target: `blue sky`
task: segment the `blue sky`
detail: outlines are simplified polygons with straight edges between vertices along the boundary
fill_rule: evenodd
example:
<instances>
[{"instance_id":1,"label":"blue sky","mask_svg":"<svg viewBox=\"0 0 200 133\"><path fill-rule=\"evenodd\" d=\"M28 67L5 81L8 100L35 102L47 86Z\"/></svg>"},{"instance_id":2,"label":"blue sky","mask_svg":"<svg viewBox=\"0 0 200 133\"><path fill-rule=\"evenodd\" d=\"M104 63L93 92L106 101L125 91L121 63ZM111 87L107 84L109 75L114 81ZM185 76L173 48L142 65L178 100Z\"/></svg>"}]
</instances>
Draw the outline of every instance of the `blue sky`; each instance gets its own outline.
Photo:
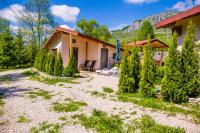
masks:
<instances>
[{"instance_id":1,"label":"blue sky","mask_svg":"<svg viewBox=\"0 0 200 133\"><path fill-rule=\"evenodd\" d=\"M74 28L76 21L83 18L90 19L94 19L100 23L106 25L111 29L117 29L122 27L125 25L131 24L134 20L141 19L147 16L164 11L167 9L172 9L176 10L181 11L188 9L196 5L200 4L200 0L50 0L51 7L50 9L59 24L67 27ZM9 6L17 12L23 10L23 6L26 0L4 0L6 3L0 0L0 16L8 19L14 23L15 25L16 21L14 18L14 15L8 6Z\"/></svg>"}]
</instances>

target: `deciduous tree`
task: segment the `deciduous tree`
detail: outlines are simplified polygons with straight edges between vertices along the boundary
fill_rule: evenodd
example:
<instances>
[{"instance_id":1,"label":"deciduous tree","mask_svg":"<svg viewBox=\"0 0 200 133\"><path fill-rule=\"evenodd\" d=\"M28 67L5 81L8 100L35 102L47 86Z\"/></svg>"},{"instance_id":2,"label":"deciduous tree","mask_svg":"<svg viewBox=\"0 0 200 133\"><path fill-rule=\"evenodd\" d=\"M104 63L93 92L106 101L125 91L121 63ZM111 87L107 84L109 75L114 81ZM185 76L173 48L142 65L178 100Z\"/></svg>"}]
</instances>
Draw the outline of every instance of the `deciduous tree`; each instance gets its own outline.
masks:
<instances>
[{"instance_id":1,"label":"deciduous tree","mask_svg":"<svg viewBox=\"0 0 200 133\"><path fill-rule=\"evenodd\" d=\"M107 41L111 38L111 34L108 29L107 26L98 24L95 20L92 20L94 19L88 21L85 19L81 19L81 20L77 22L77 26L84 34L94 38L102 40Z\"/></svg>"},{"instance_id":2,"label":"deciduous tree","mask_svg":"<svg viewBox=\"0 0 200 133\"><path fill-rule=\"evenodd\" d=\"M143 22L138 32L137 33L137 40L144 40L148 39L148 35L149 36L151 40L152 39L155 37L154 28L151 23L152 22L150 22L147 20L143 21Z\"/></svg>"},{"instance_id":3,"label":"deciduous tree","mask_svg":"<svg viewBox=\"0 0 200 133\"><path fill-rule=\"evenodd\" d=\"M38 44L39 49L42 45L43 40L48 36L49 32L50 29L51 31L53 26L54 27L55 25L54 18L50 11L50 7L49 0L27 0L25 4L25 10L19 15L21 15L19 19L20 19L20 22L22 22L26 29L28 27L32 34L31 35L31 44Z\"/></svg>"},{"instance_id":4,"label":"deciduous tree","mask_svg":"<svg viewBox=\"0 0 200 133\"><path fill-rule=\"evenodd\" d=\"M6 29L6 30L0 33L0 64L4 67L8 68L10 66L14 66L15 62L15 46L13 42L13 37L11 33L10 29Z\"/></svg>"}]
</instances>

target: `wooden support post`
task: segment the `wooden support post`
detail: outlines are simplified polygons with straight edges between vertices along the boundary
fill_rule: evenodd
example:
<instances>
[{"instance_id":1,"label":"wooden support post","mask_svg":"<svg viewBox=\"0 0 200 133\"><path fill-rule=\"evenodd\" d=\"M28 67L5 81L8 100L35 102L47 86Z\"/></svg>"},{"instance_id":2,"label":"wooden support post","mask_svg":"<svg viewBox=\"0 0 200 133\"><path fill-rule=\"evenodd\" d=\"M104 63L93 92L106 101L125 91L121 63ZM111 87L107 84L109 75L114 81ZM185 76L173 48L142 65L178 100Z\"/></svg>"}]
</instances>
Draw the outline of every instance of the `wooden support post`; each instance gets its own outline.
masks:
<instances>
[{"instance_id":1,"label":"wooden support post","mask_svg":"<svg viewBox=\"0 0 200 133\"><path fill-rule=\"evenodd\" d=\"M162 66L163 55L163 51L162 49L161 54L160 66Z\"/></svg>"},{"instance_id":2,"label":"wooden support post","mask_svg":"<svg viewBox=\"0 0 200 133\"><path fill-rule=\"evenodd\" d=\"M72 36L73 35L69 34L69 50L72 50ZM71 55L71 51L69 51L70 53Z\"/></svg>"},{"instance_id":3,"label":"wooden support post","mask_svg":"<svg viewBox=\"0 0 200 133\"><path fill-rule=\"evenodd\" d=\"M88 41L86 41L86 60L88 60Z\"/></svg>"}]
</instances>

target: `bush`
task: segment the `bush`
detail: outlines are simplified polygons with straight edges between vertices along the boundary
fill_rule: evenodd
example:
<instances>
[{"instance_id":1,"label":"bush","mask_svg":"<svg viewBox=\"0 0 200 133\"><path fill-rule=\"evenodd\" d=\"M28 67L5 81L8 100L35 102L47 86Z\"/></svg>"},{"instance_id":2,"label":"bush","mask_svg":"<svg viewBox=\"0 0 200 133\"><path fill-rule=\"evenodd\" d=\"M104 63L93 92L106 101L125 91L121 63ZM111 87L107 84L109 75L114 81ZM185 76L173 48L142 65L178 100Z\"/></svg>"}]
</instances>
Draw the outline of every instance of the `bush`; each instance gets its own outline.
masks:
<instances>
[{"instance_id":1,"label":"bush","mask_svg":"<svg viewBox=\"0 0 200 133\"><path fill-rule=\"evenodd\" d=\"M57 76L61 76L63 72L63 63L61 55L61 53L59 53L56 59L56 62L54 68L54 75Z\"/></svg>"},{"instance_id":2,"label":"bush","mask_svg":"<svg viewBox=\"0 0 200 133\"><path fill-rule=\"evenodd\" d=\"M68 64L68 65L64 70L64 76L69 77L74 77L77 73L78 75L79 71L76 65L76 62L73 50L71 47L70 52L70 58Z\"/></svg>"},{"instance_id":3,"label":"bush","mask_svg":"<svg viewBox=\"0 0 200 133\"><path fill-rule=\"evenodd\" d=\"M177 34L175 33L172 38L171 42L168 49L168 56L166 59L164 69L164 77L162 81L161 88L161 92L162 98L166 101L174 102L175 103L179 103L183 102L188 101L188 97L186 93L182 88L183 80L182 81L183 76L181 71L180 60L180 54L177 50L177 45L178 47L177 40Z\"/></svg>"},{"instance_id":4,"label":"bush","mask_svg":"<svg viewBox=\"0 0 200 133\"><path fill-rule=\"evenodd\" d=\"M139 85L140 89L141 92L143 96L147 97L151 97L155 95L154 79L153 70L153 57L152 48L150 44L150 40L149 38L147 45L146 44L143 48L143 52L144 54L142 68L141 73L141 77Z\"/></svg>"}]
</instances>

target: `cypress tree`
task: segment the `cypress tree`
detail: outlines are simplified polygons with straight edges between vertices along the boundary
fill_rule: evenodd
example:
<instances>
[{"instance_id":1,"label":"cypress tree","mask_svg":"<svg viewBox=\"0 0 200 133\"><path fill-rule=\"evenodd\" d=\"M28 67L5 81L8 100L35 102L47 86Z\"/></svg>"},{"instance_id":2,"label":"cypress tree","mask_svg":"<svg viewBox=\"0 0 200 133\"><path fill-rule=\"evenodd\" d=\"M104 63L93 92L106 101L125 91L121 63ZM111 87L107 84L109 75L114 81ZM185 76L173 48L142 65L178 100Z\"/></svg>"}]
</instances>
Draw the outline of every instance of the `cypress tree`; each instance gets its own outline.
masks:
<instances>
[{"instance_id":1,"label":"cypress tree","mask_svg":"<svg viewBox=\"0 0 200 133\"><path fill-rule=\"evenodd\" d=\"M45 63L45 72L49 73L47 72L49 72L49 67L50 57L50 53L48 53L47 56Z\"/></svg>"},{"instance_id":2,"label":"cypress tree","mask_svg":"<svg viewBox=\"0 0 200 133\"><path fill-rule=\"evenodd\" d=\"M131 87L131 91L129 92L135 92L139 87L139 80L140 76L139 78L140 72L140 60L139 51L138 47L133 47L130 58L129 59L129 73L130 77L134 79L135 82L132 82L133 85Z\"/></svg>"},{"instance_id":3,"label":"cypress tree","mask_svg":"<svg viewBox=\"0 0 200 133\"><path fill-rule=\"evenodd\" d=\"M178 103L185 101L189 100L188 99L187 95L185 91L181 89L183 83L182 80L183 74L182 76L180 65L180 55L179 51L177 51L178 44L177 43L177 35L175 32L172 37L171 43L169 45L168 52L168 56L165 61L164 72L164 77L161 82L161 92L162 98L166 101L168 101Z\"/></svg>"},{"instance_id":4,"label":"cypress tree","mask_svg":"<svg viewBox=\"0 0 200 133\"><path fill-rule=\"evenodd\" d=\"M42 71L45 72L45 69L46 61L48 57L48 53L46 49L44 49L43 54L43 58L42 67Z\"/></svg>"},{"instance_id":5,"label":"cypress tree","mask_svg":"<svg viewBox=\"0 0 200 133\"><path fill-rule=\"evenodd\" d=\"M54 68L54 75L57 76L61 76L63 72L63 63L61 55L61 53L59 53L56 59L56 62Z\"/></svg>"},{"instance_id":6,"label":"cypress tree","mask_svg":"<svg viewBox=\"0 0 200 133\"><path fill-rule=\"evenodd\" d=\"M34 67L38 69L38 65L39 57L39 53L38 51L34 60Z\"/></svg>"},{"instance_id":7,"label":"cypress tree","mask_svg":"<svg viewBox=\"0 0 200 133\"><path fill-rule=\"evenodd\" d=\"M181 57L182 67L181 69L183 74L183 85L182 89L186 91L188 96L191 97L195 97L199 95L200 93L200 88L199 71L199 57L197 49L196 51L197 45L195 44L196 38L196 28L194 24L190 20L187 30L184 40L184 42L182 48L182 53Z\"/></svg>"},{"instance_id":8,"label":"cypress tree","mask_svg":"<svg viewBox=\"0 0 200 133\"><path fill-rule=\"evenodd\" d=\"M79 73L79 71L76 65L76 62L73 50L71 47L70 52L70 58L67 66L64 70L64 76L68 77L72 77Z\"/></svg>"},{"instance_id":9,"label":"cypress tree","mask_svg":"<svg viewBox=\"0 0 200 133\"><path fill-rule=\"evenodd\" d=\"M149 38L147 45L146 44L143 48L143 53L144 55L142 64L141 77L139 85L141 93L142 93L142 95L146 97L150 97L154 96L155 92L153 73L153 57L152 48L150 44L150 40Z\"/></svg>"},{"instance_id":10,"label":"cypress tree","mask_svg":"<svg viewBox=\"0 0 200 133\"><path fill-rule=\"evenodd\" d=\"M128 53L127 48L124 53L124 54L121 65L120 66L120 75L118 87L119 87L119 93L126 93L130 92L132 87L130 86L134 86L135 80L134 82L134 78L130 78L129 69Z\"/></svg>"},{"instance_id":11,"label":"cypress tree","mask_svg":"<svg viewBox=\"0 0 200 133\"><path fill-rule=\"evenodd\" d=\"M54 74L54 70L55 58L54 54L51 53L49 59L49 68L48 66L49 70L48 68L48 73L52 75Z\"/></svg>"},{"instance_id":12,"label":"cypress tree","mask_svg":"<svg viewBox=\"0 0 200 133\"><path fill-rule=\"evenodd\" d=\"M38 65L38 69L42 71L44 70L44 63L46 54L46 50L45 49L41 49L39 52L39 56Z\"/></svg>"}]
</instances>

